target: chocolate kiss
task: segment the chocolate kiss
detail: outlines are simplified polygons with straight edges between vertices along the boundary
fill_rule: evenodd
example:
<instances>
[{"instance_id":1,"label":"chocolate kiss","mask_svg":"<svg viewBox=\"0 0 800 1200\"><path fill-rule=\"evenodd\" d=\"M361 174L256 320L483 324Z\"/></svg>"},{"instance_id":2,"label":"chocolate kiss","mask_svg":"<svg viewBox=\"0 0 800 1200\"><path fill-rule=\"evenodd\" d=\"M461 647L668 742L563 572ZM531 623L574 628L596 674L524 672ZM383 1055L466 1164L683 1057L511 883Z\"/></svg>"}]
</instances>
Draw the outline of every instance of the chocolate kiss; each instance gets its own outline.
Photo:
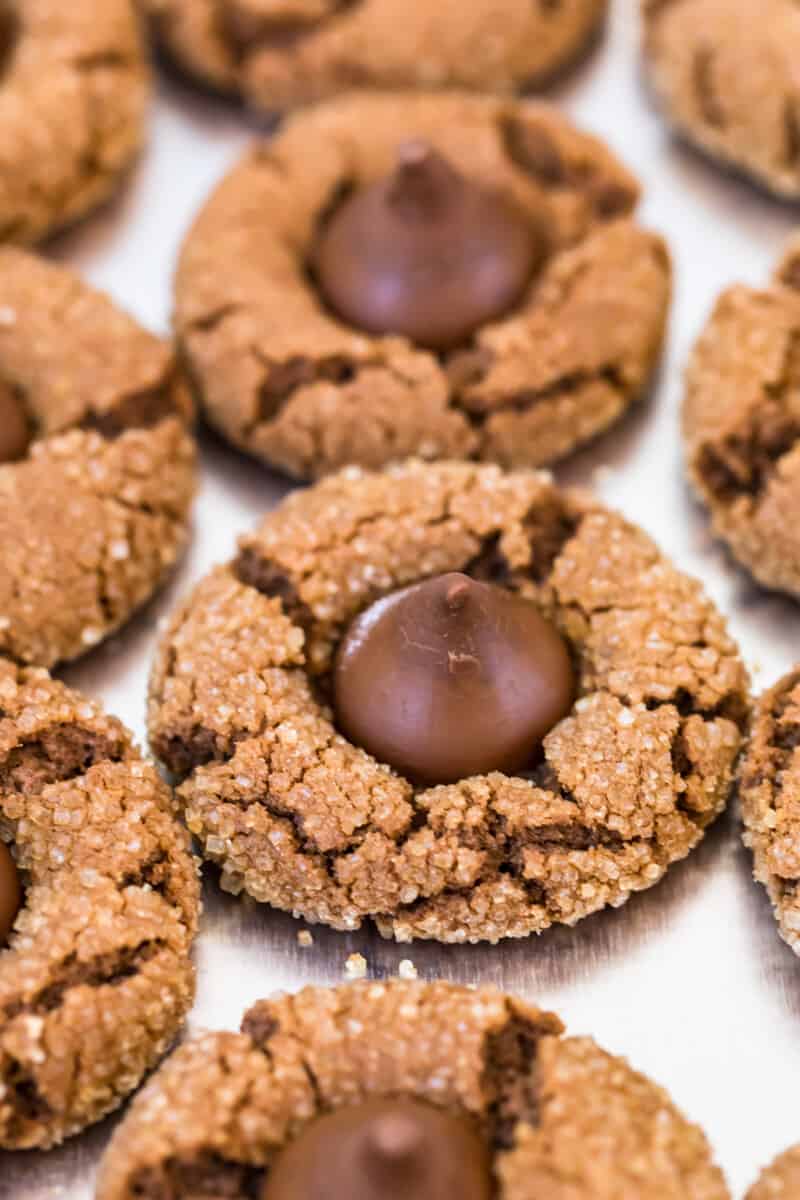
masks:
<instances>
[{"instance_id":1,"label":"chocolate kiss","mask_svg":"<svg viewBox=\"0 0 800 1200\"><path fill-rule=\"evenodd\" d=\"M337 208L322 230L311 260L321 294L335 313L346 322L369 333L402 335L421 346L443 352L467 341L478 328L505 315L520 300L544 253L541 233L511 197L463 177L429 144L414 140L401 147L398 165L392 177L357 191Z\"/></svg>"},{"instance_id":2,"label":"chocolate kiss","mask_svg":"<svg viewBox=\"0 0 800 1200\"><path fill-rule=\"evenodd\" d=\"M13 858L6 844L0 841L0 949L6 943L22 904L22 888L19 873Z\"/></svg>"},{"instance_id":3,"label":"chocolate kiss","mask_svg":"<svg viewBox=\"0 0 800 1200\"><path fill-rule=\"evenodd\" d=\"M312 1121L294 1142L282 1153L269 1173L262 1194L262 1200L449 1200L489 1200L491 1193L491 1175L488 1151L476 1129L464 1119L413 1100L377 1100L335 1111Z\"/></svg>"},{"instance_id":4,"label":"chocolate kiss","mask_svg":"<svg viewBox=\"0 0 800 1200\"><path fill-rule=\"evenodd\" d=\"M0 381L0 464L17 460L23 457L30 442L30 430L25 410L12 390Z\"/></svg>"},{"instance_id":5,"label":"chocolate kiss","mask_svg":"<svg viewBox=\"0 0 800 1200\"><path fill-rule=\"evenodd\" d=\"M369 608L354 621L340 645L334 665L334 703L340 729L349 740L414 781L430 784L447 783L496 770L512 774L528 765L543 738L571 708L575 691L575 678L568 650L559 634L531 603L504 589L450 573L394 593Z\"/></svg>"}]
</instances>

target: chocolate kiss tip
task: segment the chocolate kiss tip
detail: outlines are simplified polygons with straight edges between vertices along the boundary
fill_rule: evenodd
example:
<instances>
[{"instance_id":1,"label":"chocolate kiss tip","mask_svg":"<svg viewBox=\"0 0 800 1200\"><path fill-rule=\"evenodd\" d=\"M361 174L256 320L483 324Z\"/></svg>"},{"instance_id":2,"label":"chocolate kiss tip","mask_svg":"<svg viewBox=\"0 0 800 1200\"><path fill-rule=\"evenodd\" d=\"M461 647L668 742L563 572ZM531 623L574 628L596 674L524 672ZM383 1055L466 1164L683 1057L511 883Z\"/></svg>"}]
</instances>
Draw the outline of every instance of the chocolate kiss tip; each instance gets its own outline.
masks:
<instances>
[{"instance_id":1,"label":"chocolate kiss tip","mask_svg":"<svg viewBox=\"0 0 800 1200\"><path fill-rule=\"evenodd\" d=\"M397 1114L383 1116L376 1121L369 1135L369 1149L371 1154L385 1160L402 1161L409 1160L418 1152L424 1141L422 1132L415 1122L405 1116Z\"/></svg>"},{"instance_id":2,"label":"chocolate kiss tip","mask_svg":"<svg viewBox=\"0 0 800 1200\"><path fill-rule=\"evenodd\" d=\"M466 577L459 577L452 582L447 589L445 599L446 605L449 610L453 612L458 612L463 608L468 599L471 588L471 581Z\"/></svg>"}]
</instances>

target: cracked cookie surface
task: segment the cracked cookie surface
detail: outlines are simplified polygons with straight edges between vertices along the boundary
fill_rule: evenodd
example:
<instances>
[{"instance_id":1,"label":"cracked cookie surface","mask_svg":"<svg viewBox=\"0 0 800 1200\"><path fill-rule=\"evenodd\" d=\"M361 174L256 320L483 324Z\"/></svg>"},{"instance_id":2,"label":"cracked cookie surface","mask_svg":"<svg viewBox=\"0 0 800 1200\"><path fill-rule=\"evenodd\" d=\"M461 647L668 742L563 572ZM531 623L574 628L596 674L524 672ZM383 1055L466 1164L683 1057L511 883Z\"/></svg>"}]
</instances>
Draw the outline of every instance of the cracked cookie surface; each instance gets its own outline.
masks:
<instances>
[{"instance_id":1,"label":"cracked cookie surface","mask_svg":"<svg viewBox=\"0 0 800 1200\"><path fill-rule=\"evenodd\" d=\"M764 885L771 900L781 936L796 953L800 953L800 759L797 752L800 741L800 670L795 669L764 694L757 703L748 749L739 767L739 791L744 827L744 841L753 853L755 879Z\"/></svg>"},{"instance_id":2,"label":"cracked cookie surface","mask_svg":"<svg viewBox=\"0 0 800 1200\"><path fill-rule=\"evenodd\" d=\"M335 95L350 87L383 88L456 86L484 91L510 92L544 83L586 49L604 21L607 0L566 0L556 5L534 5L525 0L441 0L433 6L424 0L230 0L143 0L142 7L151 18L156 36L172 58L186 72L214 88L241 96L251 105L271 113Z\"/></svg>"},{"instance_id":3,"label":"cracked cookie surface","mask_svg":"<svg viewBox=\"0 0 800 1200\"><path fill-rule=\"evenodd\" d=\"M800 596L800 239L791 241L769 287L761 291L739 285L722 293L695 347L687 370L683 417L683 432L688 471L695 489L710 511L713 531L761 584Z\"/></svg>"},{"instance_id":4,"label":"cracked cookie surface","mask_svg":"<svg viewBox=\"0 0 800 1200\"><path fill-rule=\"evenodd\" d=\"M800 48L800 11L792 0L678 0L643 0L644 53L652 81L669 120L692 142L713 157L751 176L761 185L786 198L800 197L800 88L795 65Z\"/></svg>"},{"instance_id":5,"label":"cracked cookie surface","mask_svg":"<svg viewBox=\"0 0 800 1200\"><path fill-rule=\"evenodd\" d=\"M174 816L172 795L153 767L142 759L122 725L84 697L55 681L42 668L21 668L0 657L0 837L10 844L23 880L26 895L7 949L0 949L0 1148L17 1149L51 1146L110 1112L130 1093L171 1044L194 997L194 971L189 958L200 906L197 873L185 833Z\"/></svg>"},{"instance_id":6,"label":"cracked cookie surface","mask_svg":"<svg viewBox=\"0 0 800 1200\"><path fill-rule=\"evenodd\" d=\"M188 429L192 406L170 347L146 331L68 271L16 248L0 248L0 394L23 412L33 439L26 457L0 466L0 654L19 661L49 666L85 652L126 621L156 590L184 547L195 483L195 445Z\"/></svg>"},{"instance_id":7,"label":"cracked cookie surface","mask_svg":"<svg viewBox=\"0 0 800 1200\"><path fill-rule=\"evenodd\" d=\"M149 76L132 0L71 0L67 5L56 0L0 0L0 241L34 242L80 217L109 197L141 148L149 89Z\"/></svg>"},{"instance_id":8,"label":"cracked cookie surface","mask_svg":"<svg viewBox=\"0 0 800 1200\"><path fill-rule=\"evenodd\" d=\"M236 559L210 573L176 613L160 647L151 680L149 726L152 749L171 771L184 778L177 797L206 858L221 864L223 888L344 930L371 919L386 937L460 942L522 936L560 922L570 924L657 882L671 863L686 856L725 804L748 707L746 674L722 619L694 581L676 571L642 532L581 494L560 491L538 472L505 473L489 465L412 463L373 475L353 468L290 497L241 543ZM578 698L571 713L545 737L542 761L522 777L495 773L440 787L418 788L338 735L329 706L331 664L340 638L352 619L380 597L417 580L457 570L513 589L539 607L570 645L578 674Z\"/></svg>"},{"instance_id":9,"label":"cracked cookie surface","mask_svg":"<svg viewBox=\"0 0 800 1200\"><path fill-rule=\"evenodd\" d=\"M429 460L460 457L536 466L561 458L614 423L645 390L662 345L670 294L670 265L664 241L635 224L638 185L606 148L544 105L457 94L397 94L382 96L349 96L294 117L276 139L253 150L212 195L187 237L176 276L176 335L208 420L236 446L297 478L315 478L354 462L372 469L412 454ZM332 318L308 275L307 258L321 221L345 188L372 181L390 171L400 142L423 137L463 172L508 192L547 234L548 251L542 269L515 310L507 318L482 327L468 345L446 356L433 354L400 337L371 337Z\"/></svg>"},{"instance_id":10,"label":"cracked cookie surface","mask_svg":"<svg viewBox=\"0 0 800 1200\"><path fill-rule=\"evenodd\" d=\"M763 1171L759 1179L748 1192L745 1200L796 1200L800 1195L800 1146L795 1146L783 1153Z\"/></svg>"},{"instance_id":11,"label":"cracked cookie surface","mask_svg":"<svg viewBox=\"0 0 800 1200\"><path fill-rule=\"evenodd\" d=\"M545 1197L554 1200L728 1200L729 1194L702 1132L679 1113L666 1092L585 1037L564 1037L559 1019L491 988L470 989L449 983L386 982L315 988L258 1003L245 1014L240 1033L212 1033L193 1038L173 1055L136 1100L111 1143L100 1172L97 1200L184 1200L199 1194L241 1200L256 1195L278 1154L316 1115L383 1096L417 1099L473 1120L489 1147L498 1195L511 1200Z\"/></svg>"}]
</instances>

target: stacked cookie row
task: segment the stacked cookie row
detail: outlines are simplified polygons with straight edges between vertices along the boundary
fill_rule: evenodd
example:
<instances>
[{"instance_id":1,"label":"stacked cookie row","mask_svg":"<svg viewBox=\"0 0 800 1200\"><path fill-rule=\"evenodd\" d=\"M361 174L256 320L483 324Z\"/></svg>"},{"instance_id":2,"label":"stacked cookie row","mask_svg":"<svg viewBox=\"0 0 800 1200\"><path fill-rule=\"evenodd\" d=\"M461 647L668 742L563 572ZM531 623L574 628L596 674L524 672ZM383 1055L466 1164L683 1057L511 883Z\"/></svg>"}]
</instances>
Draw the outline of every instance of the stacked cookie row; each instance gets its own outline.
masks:
<instances>
[{"instance_id":1,"label":"stacked cookie row","mask_svg":"<svg viewBox=\"0 0 800 1200\"><path fill-rule=\"evenodd\" d=\"M549 75L585 46L603 15L593 0L535 9L516 0L398 14L388 2L148 0L143 4L170 54L192 73L265 107L292 106L359 84L387 90L339 96L293 118L224 180L188 234L177 275L175 353L66 272L18 249L0 252L0 848L0 937L0 1146L50 1146L114 1109L170 1045L191 1003L199 887L184 824L229 891L344 930L369 922L395 940L495 941L574 922L655 883L698 843L739 782L747 840L787 941L798 945L795 785L800 679L790 674L751 709L746 672L718 611L636 526L531 468L555 462L609 427L643 394L662 350L671 268L663 241L636 223L637 182L606 148L542 104L417 87L514 89ZM103 1199L325 1195L319 1163L335 1152L364 1195L504 1195L720 1197L728 1193L703 1137L656 1087L586 1039L562 1038L559 1020L495 992L398 982L303 993L251 1009L240 1032L191 1039L143 1091L109 1147L98 1190ZM130 7L31 3L0 8L0 128L12 131L0 188L0 241L34 241L104 197L137 149L147 76ZM791 247L768 292L733 289L714 312L689 368L684 422L690 473L733 553L765 584L800 593L800 557L793 532L797 427L794 398L798 265ZM160 585L184 546L195 479L192 403L234 445L314 487L287 499L182 604L160 643L149 694L150 745L176 787L166 786L117 723L46 674L111 635ZM733 159L740 152L709 80L717 66L698 51L691 61L704 119L724 131L712 147ZM649 48L669 76L678 4L648 8ZM752 1191L758 1198L793 1187L791 1152ZM521 677L536 703L510 704ZM42 69L58 82L40 106Z\"/></svg>"}]
</instances>

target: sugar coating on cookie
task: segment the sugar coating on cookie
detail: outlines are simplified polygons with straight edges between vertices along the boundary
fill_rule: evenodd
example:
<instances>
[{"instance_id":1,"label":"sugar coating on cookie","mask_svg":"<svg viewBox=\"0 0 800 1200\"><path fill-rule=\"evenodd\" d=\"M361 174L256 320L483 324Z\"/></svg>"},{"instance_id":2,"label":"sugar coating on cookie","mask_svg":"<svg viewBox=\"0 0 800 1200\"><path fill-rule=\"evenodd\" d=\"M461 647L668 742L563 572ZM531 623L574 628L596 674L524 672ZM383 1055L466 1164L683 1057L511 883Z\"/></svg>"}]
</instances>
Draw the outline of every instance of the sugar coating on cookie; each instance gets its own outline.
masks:
<instances>
[{"instance_id":1,"label":"sugar coating on cookie","mask_svg":"<svg viewBox=\"0 0 800 1200\"><path fill-rule=\"evenodd\" d=\"M0 241L31 243L66 225L107 199L141 148L150 84L138 22L131 0L15 0L0 0Z\"/></svg>"},{"instance_id":2,"label":"sugar coating on cookie","mask_svg":"<svg viewBox=\"0 0 800 1200\"><path fill-rule=\"evenodd\" d=\"M795 1146L786 1151L764 1170L758 1180L748 1192L745 1200L796 1200L800 1195L800 1146Z\"/></svg>"},{"instance_id":3,"label":"sugar coating on cookie","mask_svg":"<svg viewBox=\"0 0 800 1200\"><path fill-rule=\"evenodd\" d=\"M177 797L206 857L222 865L222 887L343 930L372 919L385 936L459 942L522 936L557 923L572 923L657 882L670 864L688 853L726 803L747 709L747 676L722 619L695 582L678 572L639 529L580 494L561 492L545 475L478 465L412 463L372 475L352 468L288 499L240 543L238 556L203 580L175 615L158 651L151 682L149 726L152 749L170 770L184 778ZM570 645L578 676L578 697L572 711L544 739L541 761L519 777L494 772L441 787L418 787L340 736L329 707L331 666L343 632L367 605L413 582L455 570L511 588L536 605Z\"/></svg>"},{"instance_id":4,"label":"sugar coating on cookie","mask_svg":"<svg viewBox=\"0 0 800 1200\"><path fill-rule=\"evenodd\" d=\"M614 423L645 390L662 345L670 291L670 264L663 240L639 227L632 215L638 196L637 182L605 147L544 105L453 93L352 95L295 116L275 139L251 152L212 195L185 240L176 280L175 330L207 418L234 445L298 478L316 478L354 462L372 469L403 457L485 459L509 465L540 465L561 458ZM462 174L507 195L545 237L546 251L522 300L502 319L483 325L464 346L436 354L402 337L370 335L333 317L314 284L309 261L321 227L348 191L384 177L395 165L400 145L421 138Z\"/></svg>"},{"instance_id":5,"label":"sugar coating on cookie","mask_svg":"<svg viewBox=\"0 0 800 1200\"><path fill-rule=\"evenodd\" d=\"M714 532L726 543L734 556L763 585L800 596L800 411L796 392L800 379L800 240L791 241L770 285L762 290L735 285L721 295L694 349L687 371L683 415L683 432L688 471L693 485L708 507Z\"/></svg>"},{"instance_id":6,"label":"sugar coating on cookie","mask_svg":"<svg viewBox=\"0 0 800 1200\"><path fill-rule=\"evenodd\" d=\"M739 768L739 789L744 827L744 842L753 852L755 878L765 886L771 899L781 937L800 954L800 894L797 887L800 874L800 843L797 813L800 794L800 759L796 751L800 743L800 672L795 670L784 677L761 697L756 707L749 744Z\"/></svg>"},{"instance_id":7,"label":"sugar coating on cookie","mask_svg":"<svg viewBox=\"0 0 800 1200\"><path fill-rule=\"evenodd\" d=\"M761 185L789 199L800 195L800 97L796 77L796 62L800 46L800 12L791 0L694 0L643 0L644 52L650 77L668 118L686 138L718 160L748 174Z\"/></svg>"},{"instance_id":8,"label":"sugar coating on cookie","mask_svg":"<svg viewBox=\"0 0 800 1200\"><path fill-rule=\"evenodd\" d=\"M0 462L0 653L18 661L48 666L84 653L125 622L150 597L174 565L185 544L195 484L195 445L188 428L193 407L171 349L66 270L19 249L0 247L0 400L24 415L32 440L13 461Z\"/></svg>"},{"instance_id":9,"label":"sugar coating on cookie","mask_svg":"<svg viewBox=\"0 0 800 1200\"><path fill-rule=\"evenodd\" d=\"M0 1147L7 1150L52 1146L115 1109L170 1046L194 997L194 974L189 955L199 912L199 884L187 838L172 810L172 796L152 765L142 759L124 728L92 702L53 679L41 668L22 669L0 658L0 838L9 843L24 885L24 902L7 947L0 949Z\"/></svg>"},{"instance_id":10,"label":"sugar coating on cookie","mask_svg":"<svg viewBox=\"0 0 800 1200\"><path fill-rule=\"evenodd\" d=\"M193 1038L175 1053L137 1098L115 1135L101 1167L97 1200L169 1200L195 1193L236 1198L255 1195L286 1142L293 1141L316 1116L384 1096L417 1100L472 1120L487 1143L500 1193L511 1200L562 1194L576 1200L613 1200L625 1194L669 1200L728 1200L729 1194L702 1132L681 1115L663 1090L587 1038L563 1037L559 1019L491 988L472 989L450 984L392 981L317 988L257 1003L244 1017L240 1033L213 1033Z\"/></svg>"},{"instance_id":11,"label":"sugar coating on cookie","mask_svg":"<svg viewBox=\"0 0 800 1200\"><path fill-rule=\"evenodd\" d=\"M606 0L566 0L556 6L536 6L525 0L441 0L433 5L421 0L283 0L278 4L263 0L144 0L142 7L151 19L156 37L181 69L216 89L237 94L256 107L271 112L336 95L353 86L379 88L456 86L484 91L509 92L544 83L584 51L605 20Z\"/></svg>"}]
</instances>

